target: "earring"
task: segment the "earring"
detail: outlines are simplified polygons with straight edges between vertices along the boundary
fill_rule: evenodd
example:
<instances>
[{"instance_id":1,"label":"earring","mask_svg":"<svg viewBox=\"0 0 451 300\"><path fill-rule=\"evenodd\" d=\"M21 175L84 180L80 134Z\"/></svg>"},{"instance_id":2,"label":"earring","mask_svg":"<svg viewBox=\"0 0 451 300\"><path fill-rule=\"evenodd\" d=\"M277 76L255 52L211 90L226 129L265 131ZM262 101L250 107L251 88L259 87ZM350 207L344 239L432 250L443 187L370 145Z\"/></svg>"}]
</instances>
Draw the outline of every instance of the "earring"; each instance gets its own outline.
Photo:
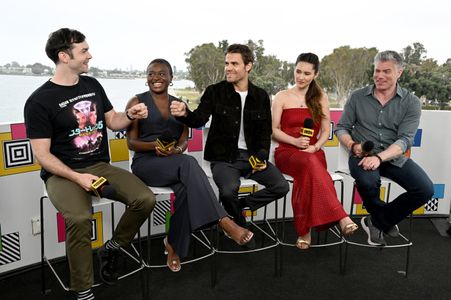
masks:
<instances>
[{"instance_id":1,"label":"earring","mask_svg":"<svg viewBox=\"0 0 451 300\"><path fill-rule=\"evenodd\" d=\"M169 85L169 86L173 86L173 82L171 81Z\"/></svg>"},{"instance_id":2,"label":"earring","mask_svg":"<svg viewBox=\"0 0 451 300\"><path fill-rule=\"evenodd\" d=\"M145 86L148 86L148 82L145 82Z\"/></svg>"}]
</instances>

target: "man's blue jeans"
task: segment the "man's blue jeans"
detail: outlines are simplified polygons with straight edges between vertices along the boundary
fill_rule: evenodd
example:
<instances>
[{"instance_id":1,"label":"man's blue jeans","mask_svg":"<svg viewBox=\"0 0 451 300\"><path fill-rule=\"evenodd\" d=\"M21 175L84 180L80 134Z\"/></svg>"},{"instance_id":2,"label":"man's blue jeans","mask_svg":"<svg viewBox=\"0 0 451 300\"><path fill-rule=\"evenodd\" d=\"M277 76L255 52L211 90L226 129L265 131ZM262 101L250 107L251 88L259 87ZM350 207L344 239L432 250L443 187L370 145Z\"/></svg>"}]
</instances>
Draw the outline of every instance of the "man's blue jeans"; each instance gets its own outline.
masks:
<instances>
[{"instance_id":1,"label":"man's blue jeans","mask_svg":"<svg viewBox=\"0 0 451 300\"><path fill-rule=\"evenodd\" d=\"M395 166L388 162L383 162L377 170L365 170L358 164L361 159L352 155L349 160L349 169L356 182L357 188L362 198L365 208L371 215L372 224L381 230L386 231L390 228L398 223L415 210L432 198L434 191L432 182L422 168L410 159L401 167ZM380 196L381 176L389 178L406 190L395 199L387 203L380 200Z\"/></svg>"}]
</instances>

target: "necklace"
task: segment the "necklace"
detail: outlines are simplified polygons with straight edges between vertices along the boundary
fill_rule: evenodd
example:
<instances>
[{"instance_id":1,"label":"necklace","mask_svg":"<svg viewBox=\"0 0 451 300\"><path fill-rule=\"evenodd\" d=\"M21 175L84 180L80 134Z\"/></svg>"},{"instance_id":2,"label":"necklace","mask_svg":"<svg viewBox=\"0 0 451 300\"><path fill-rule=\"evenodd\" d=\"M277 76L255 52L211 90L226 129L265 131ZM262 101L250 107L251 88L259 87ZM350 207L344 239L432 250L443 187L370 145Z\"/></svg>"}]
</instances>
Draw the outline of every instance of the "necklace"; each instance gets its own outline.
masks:
<instances>
[{"instance_id":1,"label":"necklace","mask_svg":"<svg viewBox=\"0 0 451 300\"><path fill-rule=\"evenodd\" d=\"M295 97L297 102L299 102L299 106L300 108L304 108L307 107L305 101L305 97L303 97L299 95L295 92L292 90L290 90L290 94L291 92Z\"/></svg>"}]
</instances>

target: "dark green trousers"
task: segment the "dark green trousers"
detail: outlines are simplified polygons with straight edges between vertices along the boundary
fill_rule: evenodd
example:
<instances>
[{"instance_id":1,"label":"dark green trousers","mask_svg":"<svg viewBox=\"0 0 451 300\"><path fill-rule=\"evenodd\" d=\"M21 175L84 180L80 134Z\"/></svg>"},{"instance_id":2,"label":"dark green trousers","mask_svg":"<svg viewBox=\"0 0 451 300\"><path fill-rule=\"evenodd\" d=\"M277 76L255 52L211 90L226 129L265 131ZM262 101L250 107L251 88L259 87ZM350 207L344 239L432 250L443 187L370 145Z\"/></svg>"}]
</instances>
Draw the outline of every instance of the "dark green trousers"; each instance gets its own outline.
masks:
<instances>
[{"instance_id":1,"label":"dark green trousers","mask_svg":"<svg viewBox=\"0 0 451 300\"><path fill-rule=\"evenodd\" d=\"M94 280L91 241L92 196L77 184L65 178L53 175L46 182L47 192L50 200L58 211L62 213L66 224L66 250L70 268L71 290L80 291L91 288ZM145 184L133 174L123 169L102 162L88 167L79 169L75 171L105 177L117 192L117 200L125 204L126 208L113 234L113 238L120 246L125 246L130 243L155 206L155 196Z\"/></svg>"}]
</instances>

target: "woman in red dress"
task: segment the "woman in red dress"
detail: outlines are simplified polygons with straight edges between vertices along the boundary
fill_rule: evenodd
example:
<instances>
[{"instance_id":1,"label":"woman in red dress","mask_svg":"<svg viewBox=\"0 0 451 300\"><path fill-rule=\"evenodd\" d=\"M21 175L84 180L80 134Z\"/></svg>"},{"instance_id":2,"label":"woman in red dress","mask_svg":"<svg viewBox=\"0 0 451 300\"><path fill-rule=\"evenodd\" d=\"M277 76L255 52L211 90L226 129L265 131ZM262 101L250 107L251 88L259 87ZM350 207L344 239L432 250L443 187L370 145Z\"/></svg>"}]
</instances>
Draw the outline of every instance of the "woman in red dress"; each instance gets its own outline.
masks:
<instances>
[{"instance_id":1,"label":"woman in red dress","mask_svg":"<svg viewBox=\"0 0 451 300\"><path fill-rule=\"evenodd\" d=\"M348 216L337 197L333 182L328 171L324 152L321 148L328 139L330 131L330 114L327 96L315 80L318 75L319 67L319 60L316 54L310 53L303 53L298 56L294 72L295 86L289 89L279 92L275 97L272 108L273 120L272 124L273 130L273 138L280 143L275 152L275 164L282 172L293 177L294 181L292 195L292 202L295 226L298 237L296 246L301 249L306 249L310 248L311 238L310 232L313 227L322 229L330 227L338 222L343 234L350 235L359 228ZM313 132L304 128L313 127ZM310 122L313 126L307 126Z\"/></svg>"}]
</instances>

